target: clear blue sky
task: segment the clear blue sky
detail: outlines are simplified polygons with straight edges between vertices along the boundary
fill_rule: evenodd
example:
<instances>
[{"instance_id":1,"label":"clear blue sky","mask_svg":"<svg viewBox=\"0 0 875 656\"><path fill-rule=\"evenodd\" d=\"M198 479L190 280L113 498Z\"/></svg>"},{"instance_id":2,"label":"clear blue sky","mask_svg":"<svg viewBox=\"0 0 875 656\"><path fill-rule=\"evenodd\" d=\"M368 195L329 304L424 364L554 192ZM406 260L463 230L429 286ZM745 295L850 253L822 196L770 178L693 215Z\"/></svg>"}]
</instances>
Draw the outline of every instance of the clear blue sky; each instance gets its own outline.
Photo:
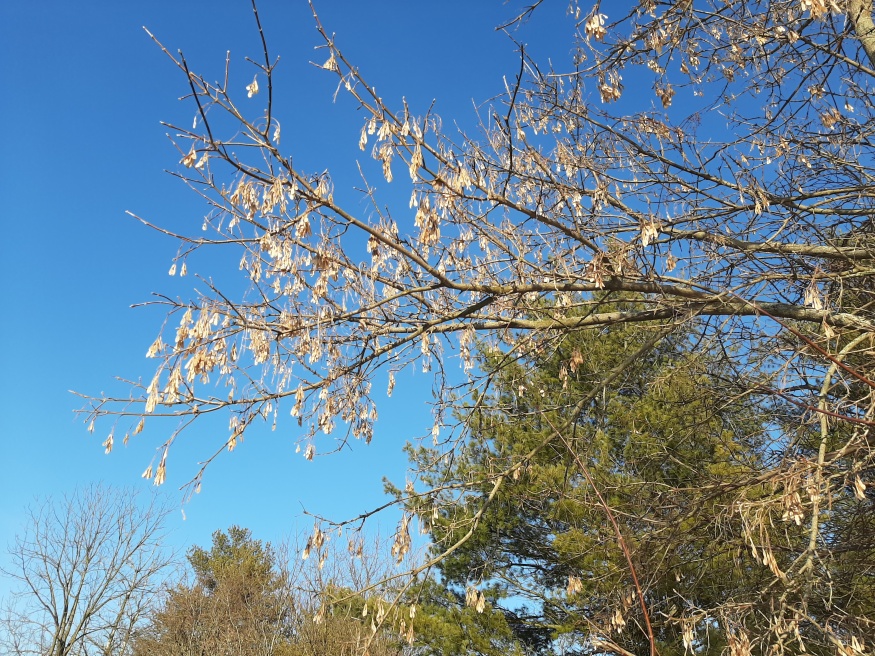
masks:
<instances>
[{"instance_id":1,"label":"clear blue sky","mask_svg":"<svg viewBox=\"0 0 875 656\"><path fill-rule=\"evenodd\" d=\"M245 87L254 72L243 56L261 56L250 5L242 0L121 2L38 0L0 3L0 116L5 127L0 153L0 283L2 287L0 425L3 468L0 477L0 547L5 547L22 525L24 507L37 495L59 495L92 481L149 487L139 476L151 458L158 439L136 440L106 456L101 447L108 426L91 436L72 412L82 404L68 390L96 393L114 386L113 376L148 377L154 368L143 356L161 326L161 311L129 308L155 291L190 296L194 278L169 278L166 273L178 245L127 218L128 209L158 224L197 228L204 212L196 197L162 169L176 169L179 158L158 121L191 124L192 106L177 100L186 90L182 76L142 31L145 25L173 52L182 48L192 67L218 80L229 49L235 78ZM257 537L270 540L311 527L301 508L340 518L355 515L383 501L381 477L403 483L406 463L400 447L429 428L429 383L422 375L398 387L391 403L383 403L373 445L307 463L295 450L291 436L259 433L211 466L202 493L172 518L173 542L179 549L208 542L211 531L236 523L251 528ZM433 98L446 128L475 126L474 105L503 91L502 75L512 76L519 66L513 42L492 28L523 5L513 1L372 2L316 0L323 23L390 105L400 107L402 95L422 113ZM309 9L303 0L264 0L259 7L273 53L282 57L276 110L283 124L283 143L306 170L332 169L339 194L352 196L358 135L363 117L348 100L332 104L333 79L307 62L324 60ZM558 42L565 58L573 26L565 16L566 0L549 0L520 36L545 59ZM179 502L177 488L196 472L196 462L215 449L215 435L193 432L172 452L166 493ZM402 218L407 206L406 194L395 211Z\"/></svg>"}]
</instances>

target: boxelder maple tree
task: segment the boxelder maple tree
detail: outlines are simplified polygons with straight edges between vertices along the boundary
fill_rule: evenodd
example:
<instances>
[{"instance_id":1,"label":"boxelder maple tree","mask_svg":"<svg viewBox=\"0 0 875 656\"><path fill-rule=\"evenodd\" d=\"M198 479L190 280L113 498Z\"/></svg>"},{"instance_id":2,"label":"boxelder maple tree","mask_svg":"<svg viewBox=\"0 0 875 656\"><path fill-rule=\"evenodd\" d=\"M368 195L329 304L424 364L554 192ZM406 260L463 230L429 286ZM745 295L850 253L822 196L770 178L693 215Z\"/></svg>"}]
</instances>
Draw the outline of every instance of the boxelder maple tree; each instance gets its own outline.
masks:
<instances>
[{"instance_id":1,"label":"boxelder maple tree","mask_svg":"<svg viewBox=\"0 0 875 656\"><path fill-rule=\"evenodd\" d=\"M275 60L255 11L263 48L253 79L240 82L228 63L223 82L211 83L165 49L189 84L195 127L174 127L182 154L180 174L209 207L190 234L174 234L183 244L172 272L184 273L192 252L235 247L247 291L219 288L205 271L199 297L167 302L168 324L147 353L159 363L149 382L132 384L132 396L93 398L89 419L128 417L133 435L154 417L176 417L186 429L208 415L225 414L230 430L202 465L235 445L257 421L278 422L289 413L304 430L304 456L313 458L321 432L370 442L378 415L374 375L385 371L391 393L396 372L418 366L435 375L434 436L444 454L470 439L473 407L486 402L498 372L550 353L567 353L555 370L560 391L584 369L594 377L560 416L544 417L540 438L502 467L480 467L477 480L448 480L399 492L405 513L393 551L401 559L409 548L408 523L416 513L425 526L473 493L480 504L434 555L434 563L472 539L491 502L532 462L560 444L571 465L585 475L588 463L569 437L593 399L619 388L628 371L680 335L731 381L734 395L783 416L765 421L757 470L731 471L717 485L726 531L741 536L737 567L770 572L758 593L772 600L765 617L751 599L715 598L707 609L689 605L659 619L649 586L653 571L637 571L635 539L621 520L612 519L628 586L603 630L589 623L585 631L600 649L624 654L620 633L631 617L653 654L660 650L659 626L676 628L687 651L705 650L707 632L719 627L732 654L821 649L849 655L869 649L862 636L874 634L870 605L830 605L831 563L853 552L863 564L873 553L873 452L870 435L873 418L873 159L875 36L871 2L863 0L644 0L635 3L569 7L569 40L549 63L533 61L523 46L503 92L482 112L476 136L452 129L430 110L382 98L313 14L325 47L322 67L365 113L358 145L375 160L377 179L362 165L364 212L357 196L335 190L330 171L301 171L280 141L282 108L274 105ZM584 333L605 335L634 326L642 330L603 372L582 368L582 351L561 348ZM514 386L533 414L559 391L527 384L524 368ZM146 475L160 485L177 431L165 439ZM379 199L385 185L402 186L409 206L386 208ZM513 36L538 9L539 1L502 26ZM858 570L856 595L872 594L872 565ZM568 593L579 591L580 575L571 574ZM841 531L832 522L840 508L846 519ZM481 592L468 594L473 606L484 606ZM599 505L612 518L610 496ZM456 490L455 502L440 491Z\"/></svg>"}]
</instances>

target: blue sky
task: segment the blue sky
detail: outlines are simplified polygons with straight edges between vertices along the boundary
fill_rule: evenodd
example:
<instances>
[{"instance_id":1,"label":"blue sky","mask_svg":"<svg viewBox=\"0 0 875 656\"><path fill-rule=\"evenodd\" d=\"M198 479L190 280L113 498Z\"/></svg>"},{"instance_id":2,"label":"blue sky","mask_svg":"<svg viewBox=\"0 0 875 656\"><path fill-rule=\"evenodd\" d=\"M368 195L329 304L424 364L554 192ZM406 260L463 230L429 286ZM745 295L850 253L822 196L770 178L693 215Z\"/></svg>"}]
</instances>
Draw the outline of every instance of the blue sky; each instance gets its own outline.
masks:
<instances>
[{"instance_id":1,"label":"blue sky","mask_svg":"<svg viewBox=\"0 0 875 656\"><path fill-rule=\"evenodd\" d=\"M0 2L0 117L5 128L0 155L2 323L0 436L4 465L0 483L0 548L10 543L24 520L23 508L37 495L59 495L94 481L149 488L139 476L151 458L159 438L136 440L104 456L105 427L90 435L72 412L83 404L67 390L96 394L115 387L113 376L148 377L154 365L143 356L162 324L160 309L130 309L156 291L183 296L191 294L194 278L168 278L167 271L178 245L125 216L126 209L160 225L197 229L205 212L197 198L163 169L175 170L179 158L159 120L190 126L193 108L177 99L186 92L185 80L142 30L145 25L173 52L182 48L192 68L218 80L230 49L233 79L245 87L255 71L243 58L261 56L250 5L242 1L59 2ZM313 525L301 508L343 519L383 502L381 477L403 483L406 463L400 447L429 428L429 381L422 375L400 382L391 401L383 403L373 444L311 462L294 453L294 439L266 432L250 437L241 447L211 465L202 493L171 518L172 542L178 548L208 543L211 531L237 523L252 529L256 537L272 540ZM520 2L332 2L316 0L321 21L391 106L400 107L402 95L422 113L434 98L445 126L475 127L474 105L503 91L502 75L514 75L519 64L512 41L492 28L513 15ZM346 98L332 104L334 80L307 62L324 60L308 6L302 0L262 1L260 10L273 54L281 56L277 110L283 125L283 142L305 170L331 169L339 193L352 194L362 117ZM543 61L556 42L569 47L572 24L565 16L566 0L554 0L543 7L520 36ZM180 502L178 487L196 472L196 462L214 451L216 436L192 431L172 452L165 493ZM406 195L397 207L407 209Z\"/></svg>"}]
</instances>

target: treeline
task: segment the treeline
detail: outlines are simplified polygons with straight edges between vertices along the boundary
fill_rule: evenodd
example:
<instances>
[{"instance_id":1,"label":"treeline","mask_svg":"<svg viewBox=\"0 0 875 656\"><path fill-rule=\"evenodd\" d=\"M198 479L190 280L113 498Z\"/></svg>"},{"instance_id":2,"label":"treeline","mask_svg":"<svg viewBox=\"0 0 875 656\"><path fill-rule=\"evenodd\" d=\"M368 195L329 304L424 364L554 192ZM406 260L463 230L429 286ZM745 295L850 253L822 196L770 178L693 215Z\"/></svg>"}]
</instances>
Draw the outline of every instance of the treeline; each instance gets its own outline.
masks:
<instances>
[{"instance_id":1,"label":"treeline","mask_svg":"<svg viewBox=\"0 0 875 656\"><path fill-rule=\"evenodd\" d=\"M170 586L133 640L131 652L133 656L189 656L210 654L220 656L305 656L321 654L354 655L367 651L374 656L404 653L403 638L381 626L388 604L376 595L357 595L352 588L361 573L373 564L333 559L327 566L329 571L315 563L305 567L297 551L290 553L254 538L248 529L233 526L226 531L215 531L210 549L194 547L186 555L186 573L182 580ZM340 568L345 564L352 567L343 573Z\"/></svg>"},{"instance_id":2,"label":"treeline","mask_svg":"<svg viewBox=\"0 0 875 656\"><path fill-rule=\"evenodd\" d=\"M430 653L471 653L489 647L493 638L490 615L468 608L429 578L410 586L399 575L399 562L377 543L367 544L359 537L344 545L316 529L306 544L273 546L254 537L249 529L237 526L214 532L210 546L194 546L179 560L163 547L168 507L131 491L92 485L61 499L46 499L29 510L28 521L10 549L10 566L2 572L14 586L3 600L0 627L0 653L8 656L298 656L369 654L373 656Z\"/></svg>"},{"instance_id":3,"label":"treeline","mask_svg":"<svg viewBox=\"0 0 875 656\"><path fill-rule=\"evenodd\" d=\"M365 546L359 535L316 527L305 545L272 547L239 526L215 533L210 547L193 547L186 555L182 574L170 577L160 547L162 509L138 512L128 496L93 488L74 500L32 514L31 529L15 548L15 572L23 595L6 612L6 654L155 656L446 655L583 654L741 656L778 653L853 656L869 653L875 623L875 523L872 461L855 459L869 435L867 424L828 418L795 399L758 391L775 373L763 370L761 382L741 377L713 344L677 330L669 336L646 324L562 335L548 348L534 348L513 359L486 343L477 345L478 367L489 374L489 386L459 401L455 409L466 431L464 443L408 448L418 482L390 489L405 513L392 547ZM849 340L844 362L858 370L871 352ZM429 534L429 550L420 559L409 554L412 530ZM863 392L821 384L821 399ZM623 313L627 303L617 294L602 305ZM824 374L827 382L839 366L834 363Z\"/></svg>"},{"instance_id":4,"label":"treeline","mask_svg":"<svg viewBox=\"0 0 875 656\"><path fill-rule=\"evenodd\" d=\"M466 603L466 599L429 576L413 583L398 576L397 563L375 541L370 547L358 541L334 545L323 543L304 561L303 550L285 545L277 548L253 537L248 529L232 525L227 531L215 531L210 548L193 547L186 555L184 576L164 589L158 601L133 636L129 652L133 656L356 656L362 654L381 656L461 654L521 655L532 651L514 635L503 612L496 608Z\"/></svg>"}]
</instances>

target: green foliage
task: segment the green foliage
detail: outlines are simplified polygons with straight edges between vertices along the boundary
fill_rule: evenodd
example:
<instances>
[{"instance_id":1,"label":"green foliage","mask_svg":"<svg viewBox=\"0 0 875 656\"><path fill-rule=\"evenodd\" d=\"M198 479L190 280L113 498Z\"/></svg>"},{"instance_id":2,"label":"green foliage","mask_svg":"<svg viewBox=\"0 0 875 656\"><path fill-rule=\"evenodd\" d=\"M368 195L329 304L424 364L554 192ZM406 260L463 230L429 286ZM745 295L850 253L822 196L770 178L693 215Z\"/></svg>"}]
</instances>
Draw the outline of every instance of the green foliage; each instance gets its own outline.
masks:
<instances>
[{"instance_id":1,"label":"green foliage","mask_svg":"<svg viewBox=\"0 0 875 656\"><path fill-rule=\"evenodd\" d=\"M427 579L416 590L417 611L414 624L417 652L425 656L460 656L474 654L485 656L517 656L525 653L523 646L511 626L512 618L490 604L481 613L464 605L464 597L455 593L448 587L442 585L432 579Z\"/></svg>"},{"instance_id":2,"label":"green foliage","mask_svg":"<svg viewBox=\"0 0 875 656\"><path fill-rule=\"evenodd\" d=\"M277 583L279 575L276 571L276 558L270 546L252 538L250 530L233 525L227 532L217 531L213 533L211 550L207 551L197 546L190 548L187 557L198 584L213 592L220 583L234 577L240 577L269 586Z\"/></svg>"},{"instance_id":3,"label":"green foliage","mask_svg":"<svg viewBox=\"0 0 875 656\"><path fill-rule=\"evenodd\" d=\"M484 512L470 539L440 563L441 576L460 601L462 589L476 584L492 607L503 608L506 625L520 645L535 653L551 653L560 639L584 649L588 637L606 637L633 653L648 653L649 641L638 594L617 530L621 533L639 581L660 654L684 654L684 631L697 642L697 653L720 654L739 626L756 616L767 616L778 595L787 594L763 560L768 553L777 571L786 571L807 543L804 527L776 515L766 503L785 491L769 481L769 443L774 437L776 408L751 394L745 394L704 343L691 344L684 333L665 339L624 367L622 375L607 389L600 382L650 338L650 329L646 326L567 334L552 346L512 362L501 353L482 349L482 366L491 373L491 390L473 400L464 411L471 439L455 457L442 459L436 448L411 450L415 466L444 462L424 483L433 488L451 482L470 482L461 495L443 492L412 508L423 515L432 506L441 508L432 530L436 553L444 550L474 527L476 514ZM739 608L741 612L703 621L719 608ZM497 493L486 501L501 476Z\"/></svg>"},{"instance_id":4,"label":"green foliage","mask_svg":"<svg viewBox=\"0 0 875 656\"><path fill-rule=\"evenodd\" d=\"M316 568L312 577L302 571L290 572L270 544L254 539L248 529L233 526L226 531L215 531L210 548L193 547L186 555L192 572L189 581L177 583L168 590L163 606L150 617L149 627L138 636L134 651L135 656L302 656L353 656L361 653L366 646L371 656L396 656L402 653L406 644L401 634L411 624L398 621L403 610L376 598L367 600L353 590L321 578L322 568ZM364 611L367 603L371 615Z\"/></svg>"},{"instance_id":5,"label":"green foliage","mask_svg":"<svg viewBox=\"0 0 875 656\"><path fill-rule=\"evenodd\" d=\"M249 530L234 526L226 532L215 531L209 552L196 546L189 551L188 559L193 575L192 583L179 583L169 589L163 607L152 615L150 625L139 637L135 645L135 655L184 656L199 654L268 656L277 653L291 636L292 608L284 574L272 548L253 538Z\"/></svg>"}]
</instances>

